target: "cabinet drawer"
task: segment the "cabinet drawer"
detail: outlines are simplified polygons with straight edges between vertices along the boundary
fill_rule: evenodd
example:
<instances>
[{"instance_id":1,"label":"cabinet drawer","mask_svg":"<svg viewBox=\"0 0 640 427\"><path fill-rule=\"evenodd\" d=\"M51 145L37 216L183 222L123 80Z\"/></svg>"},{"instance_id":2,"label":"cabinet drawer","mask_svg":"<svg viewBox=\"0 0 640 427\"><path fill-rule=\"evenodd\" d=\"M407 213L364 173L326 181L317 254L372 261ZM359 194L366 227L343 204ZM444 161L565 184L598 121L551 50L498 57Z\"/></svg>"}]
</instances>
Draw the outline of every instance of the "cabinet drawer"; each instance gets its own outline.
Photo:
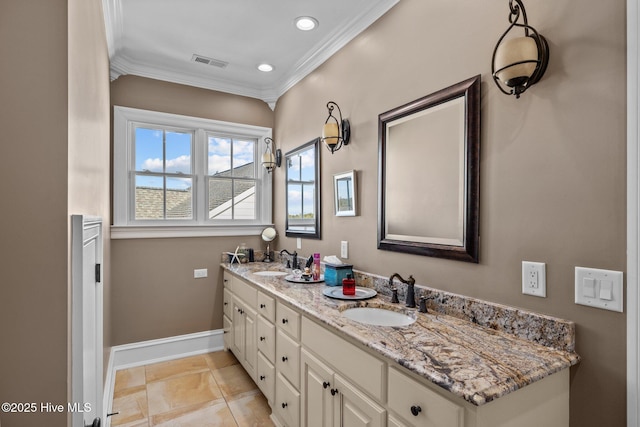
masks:
<instances>
[{"instance_id":1,"label":"cabinet drawer","mask_svg":"<svg viewBox=\"0 0 640 427\"><path fill-rule=\"evenodd\" d=\"M232 324L230 318L225 315L223 317L223 340L225 349L230 349L233 341L232 336Z\"/></svg>"},{"instance_id":2,"label":"cabinet drawer","mask_svg":"<svg viewBox=\"0 0 640 427\"><path fill-rule=\"evenodd\" d=\"M277 314L276 319L276 323L278 327L285 331L291 336L297 340L301 339L300 338L300 314L294 310L290 308L279 302L277 302L277 306L276 311Z\"/></svg>"},{"instance_id":3,"label":"cabinet drawer","mask_svg":"<svg viewBox=\"0 0 640 427\"><path fill-rule=\"evenodd\" d=\"M273 404L275 393L275 366L267 360L262 353L258 353L257 362L257 373L256 377L258 386L267 399L270 404Z\"/></svg>"},{"instance_id":4,"label":"cabinet drawer","mask_svg":"<svg viewBox=\"0 0 640 427\"><path fill-rule=\"evenodd\" d=\"M276 377L276 392L275 409L287 427L298 427L300 424L300 394L279 372Z\"/></svg>"},{"instance_id":5,"label":"cabinet drawer","mask_svg":"<svg viewBox=\"0 0 640 427\"><path fill-rule=\"evenodd\" d=\"M230 273L226 270L224 270L223 275L223 287L229 289L230 292L233 292L233 277L231 273Z\"/></svg>"},{"instance_id":6,"label":"cabinet drawer","mask_svg":"<svg viewBox=\"0 0 640 427\"><path fill-rule=\"evenodd\" d=\"M223 314L229 318L232 318L232 294L226 286L223 291Z\"/></svg>"},{"instance_id":7,"label":"cabinet drawer","mask_svg":"<svg viewBox=\"0 0 640 427\"><path fill-rule=\"evenodd\" d=\"M257 299L258 303L257 308L257 313L263 316L272 323L276 322L275 321L275 313L276 315L275 301L273 298L268 296L262 292L258 291Z\"/></svg>"},{"instance_id":8,"label":"cabinet drawer","mask_svg":"<svg viewBox=\"0 0 640 427\"><path fill-rule=\"evenodd\" d=\"M464 409L446 399L427 387L390 366L388 378L388 407L403 418L410 426L433 427L463 427Z\"/></svg>"},{"instance_id":9,"label":"cabinet drawer","mask_svg":"<svg viewBox=\"0 0 640 427\"><path fill-rule=\"evenodd\" d=\"M258 316L257 325L258 349L271 363L275 362L276 336L275 331L276 329L274 325L266 320L262 317Z\"/></svg>"},{"instance_id":10,"label":"cabinet drawer","mask_svg":"<svg viewBox=\"0 0 640 427\"><path fill-rule=\"evenodd\" d=\"M279 372L283 374L294 386L297 389L299 389L300 379L300 345L290 337L282 331L278 329L277 333L276 352L276 366Z\"/></svg>"},{"instance_id":11,"label":"cabinet drawer","mask_svg":"<svg viewBox=\"0 0 640 427\"><path fill-rule=\"evenodd\" d=\"M356 384L380 402L384 402L385 396L385 389L386 363L380 360L343 339L321 326L303 316L302 321L302 344L352 380Z\"/></svg>"},{"instance_id":12,"label":"cabinet drawer","mask_svg":"<svg viewBox=\"0 0 640 427\"><path fill-rule=\"evenodd\" d=\"M238 278L234 277L233 282L233 293L240 298L246 302L249 307L256 307L257 301L257 289L251 285Z\"/></svg>"}]
</instances>

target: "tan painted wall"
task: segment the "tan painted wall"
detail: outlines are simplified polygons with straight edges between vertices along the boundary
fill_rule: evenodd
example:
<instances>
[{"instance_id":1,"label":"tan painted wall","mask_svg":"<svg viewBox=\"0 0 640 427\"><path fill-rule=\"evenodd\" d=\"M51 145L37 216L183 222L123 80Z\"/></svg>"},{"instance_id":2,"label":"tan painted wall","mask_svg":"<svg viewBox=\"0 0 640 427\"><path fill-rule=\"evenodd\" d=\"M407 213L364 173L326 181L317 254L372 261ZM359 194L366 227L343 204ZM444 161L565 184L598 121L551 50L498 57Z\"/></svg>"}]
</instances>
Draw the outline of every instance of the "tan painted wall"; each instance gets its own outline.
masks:
<instances>
[{"instance_id":1,"label":"tan painted wall","mask_svg":"<svg viewBox=\"0 0 640 427\"><path fill-rule=\"evenodd\" d=\"M104 84L99 98L86 97L100 92L100 85L92 86L105 75L94 69L83 69L81 81L74 78L72 84L91 81L92 93L79 93L68 85L69 70L79 71L76 54L86 55L82 62L105 66L104 51L74 52L68 62L68 33L102 24L99 1L83 2L76 0L68 7L68 0L50 0L34 1L8 0L0 8L0 91L2 95L0 106L0 124L3 136L0 151L2 162L0 185L3 210L0 231L2 238L2 255L0 265L0 402L47 402L66 405L68 369L68 247L69 213L71 208L101 206L92 212L103 212L109 201L107 191L102 190L103 198L98 202L94 191L81 190L75 185L69 185L69 180L76 182L92 173L93 167L76 154L78 129L84 121L75 116L70 119L70 110L93 107L105 100ZM39 411L33 414L0 413L0 420L5 427L42 425L67 426L67 413L53 414ZM91 109L103 126L86 142L95 148L108 149L106 108ZM101 188L108 188L108 170L103 164L100 177L90 180L100 182ZM92 40L104 40L104 35L90 30ZM70 43L74 49L81 46Z\"/></svg>"},{"instance_id":2,"label":"tan painted wall","mask_svg":"<svg viewBox=\"0 0 640 427\"><path fill-rule=\"evenodd\" d=\"M325 103L335 100L352 123L352 143L332 156L324 147L321 155L322 207L322 241L303 240L303 253L340 254L340 240L350 241L350 260L358 269L387 276L394 272L414 275L417 283L566 318L577 322L577 350L584 360L571 372L571 425L575 427L625 426L625 315L573 304L573 268L583 266L625 271L625 1L619 0L605 2L591 1L527 2L528 21L549 40L551 52L549 67L542 81L518 100L501 94L490 79L491 55L497 39L507 26L508 4L506 0L475 2L403 0L390 12L277 101L275 139L285 152L318 136L327 114ZM377 250L377 120L378 114L477 74L482 74L482 137L481 162L480 261L479 265ZM356 168L359 172L360 217L333 217L332 174ZM521 295L521 260L539 261L547 263L547 299ZM284 168L274 173L274 218L281 235L284 225ZM420 170L415 171L416 180L396 190L411 192L420 186ZM282 237L278 246L295 248L295 240Z\"/></svg>"},{"instance_id":3,"label":"tan painted wall","mask_svg":"<svg viewBox=\"0 0 640 427\"><path fill-rule=\"evenodd\" d=\"M224 251L234 250L237 245L243 242L249 247L258 248L263 246L258 236L230 237L177 238L169 239L129 239L112 241L112 331L113 345L117 345L222 328L222 282L220 276L220 254ZM273 127L274 114L264 102L254 99L132 76L123 76L111 83L111 103L116 105L268 127ZM208 268L208 277L203 279L193 279L193 269Z\"/></svg>"}]
</instances>

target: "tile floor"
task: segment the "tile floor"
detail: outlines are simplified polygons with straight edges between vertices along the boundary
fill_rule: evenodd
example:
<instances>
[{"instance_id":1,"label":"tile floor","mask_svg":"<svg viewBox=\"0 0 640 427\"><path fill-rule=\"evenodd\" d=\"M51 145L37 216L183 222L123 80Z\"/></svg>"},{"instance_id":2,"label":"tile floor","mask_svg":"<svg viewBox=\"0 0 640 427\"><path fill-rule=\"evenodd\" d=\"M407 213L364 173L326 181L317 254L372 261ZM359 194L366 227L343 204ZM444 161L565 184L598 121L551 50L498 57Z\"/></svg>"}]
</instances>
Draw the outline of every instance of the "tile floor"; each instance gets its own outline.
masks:
<instances>
[{"instance_id":1,"label":"tile floor","mask_svg":"<svg viewBox=\"0 0 640 427\"><path fill-rule=\"evenodd\" d=\"M274 426L269 417L271 410L265 398L231 352L222 351L117 371L115 380L112 412L120 413L111 417L111 427L143 427L160 426L164 427L211 426L237 427L254 426Z\"/></svg>"}]
</instances>

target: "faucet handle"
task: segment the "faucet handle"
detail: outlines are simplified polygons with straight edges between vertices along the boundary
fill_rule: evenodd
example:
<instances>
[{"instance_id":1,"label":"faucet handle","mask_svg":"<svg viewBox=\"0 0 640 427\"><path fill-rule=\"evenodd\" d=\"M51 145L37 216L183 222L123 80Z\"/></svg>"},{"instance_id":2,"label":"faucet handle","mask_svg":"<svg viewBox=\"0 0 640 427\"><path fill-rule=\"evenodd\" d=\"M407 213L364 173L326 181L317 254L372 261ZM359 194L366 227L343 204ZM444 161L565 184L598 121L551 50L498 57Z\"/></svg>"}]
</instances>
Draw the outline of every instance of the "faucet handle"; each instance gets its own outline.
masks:
<instances>
[{"instance_id":1,"label":"faucet handle","mask_svg":"<svg viewBox=\"0 0 640 427\"><path fill-rule=\"evenodd\" d=\"M421 296L419 300L419 312L423 313L427 313L426 300L427 299L425 296Z\"/></svg>"},{"instance_id":2,"label":"faucet handle","mask_svg":"<svg viewBox=\"0 0 640 427\"><path fill-rule=\"evenodd\" d=\"M394 303L399 303L398 295L398 291L396 287L392 287L391 289L392 293L392 297L391 302Z\"/></svg>"}]
</instances>

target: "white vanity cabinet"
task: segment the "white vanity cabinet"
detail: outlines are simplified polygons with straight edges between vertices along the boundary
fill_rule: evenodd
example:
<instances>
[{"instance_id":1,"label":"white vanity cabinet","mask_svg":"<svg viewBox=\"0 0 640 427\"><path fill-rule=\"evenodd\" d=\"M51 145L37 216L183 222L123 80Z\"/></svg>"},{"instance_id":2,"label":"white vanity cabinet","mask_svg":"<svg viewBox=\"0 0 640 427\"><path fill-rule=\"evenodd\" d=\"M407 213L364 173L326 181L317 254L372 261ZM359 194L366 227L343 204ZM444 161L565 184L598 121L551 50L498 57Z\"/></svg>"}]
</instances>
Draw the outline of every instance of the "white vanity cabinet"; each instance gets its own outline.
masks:
<instances>
[{"instance_id":1,"label":"white vanity cabinet","mask_svg":"<svg viewBox=\"0 0 640 427\"><path fill-rule=\"evenodd\" d=\"M223 317L225 347L231 349L266 397L273 411L272 417L279 427L386 427L569 427L569 369L564 369L513 392L508 393L490 402L477 406L442 388L372 349L328 326L312 315L304 314L281 295L224 271Z\"/></svg>"},{"instance_id":2,"label":"white vanity cabinet","mask_svg":"<svg viewBox=\"0 0 640 427\"><path fill-rule=\"evenodd\" d=\"M275 361L277 374L276 379L276 400L274 409L285 424L290 427L297 427L300 423L300 323L301 316L298 312L278 300L276 306L276 354Z\"/></svg>"},{"instance_id":3,"label":"white vanity cabinet","mask_svg":"<svg viewBox=\"0 0 640 427\"><path fill-rule=\"evenodd\" d=\"M275 316L275 300L261 291L258 291L257 300L257 347L258 351L257 358L257 363L256 382L272 408L275 396L275 382L276 376L275 364L276 342L276 328L274 324Z\"/></svg>"},{"instance_id":4,"label":"white vanity cabinet","mask_svg":"<svg viewBox=\"0 0 640 427\"><path fill-rule=\"evenodd\" d=\"M301 377L302 427L325 427L358 426L381 427L386 425L387 412L379 402L383 401L385 396L384 383L386 364L330 332L304 316L302 322L302 336Z\"/></svg>"}]
</instances>

